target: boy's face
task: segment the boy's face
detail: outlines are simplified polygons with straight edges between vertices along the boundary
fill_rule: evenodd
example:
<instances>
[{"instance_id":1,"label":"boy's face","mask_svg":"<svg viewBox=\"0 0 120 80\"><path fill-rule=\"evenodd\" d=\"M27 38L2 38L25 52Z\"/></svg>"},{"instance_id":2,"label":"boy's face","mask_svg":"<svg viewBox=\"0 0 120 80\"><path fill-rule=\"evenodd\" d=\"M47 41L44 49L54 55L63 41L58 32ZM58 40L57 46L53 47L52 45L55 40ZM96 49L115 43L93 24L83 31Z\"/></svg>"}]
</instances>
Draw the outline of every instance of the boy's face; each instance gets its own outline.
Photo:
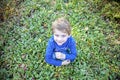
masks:
<instances>
[{"instance_id":1,"label":"boy's face","mask_svg":"<svg viewBox=\"0 0 120 80\"><path fill-rule=\"evenodd\" d=\"M54 29L54 34L53 32L55 42L59 45L61 45L65 43L69 37L69 35L68 34L61 31L57 29Z\"/></svg>"}]
</instances>

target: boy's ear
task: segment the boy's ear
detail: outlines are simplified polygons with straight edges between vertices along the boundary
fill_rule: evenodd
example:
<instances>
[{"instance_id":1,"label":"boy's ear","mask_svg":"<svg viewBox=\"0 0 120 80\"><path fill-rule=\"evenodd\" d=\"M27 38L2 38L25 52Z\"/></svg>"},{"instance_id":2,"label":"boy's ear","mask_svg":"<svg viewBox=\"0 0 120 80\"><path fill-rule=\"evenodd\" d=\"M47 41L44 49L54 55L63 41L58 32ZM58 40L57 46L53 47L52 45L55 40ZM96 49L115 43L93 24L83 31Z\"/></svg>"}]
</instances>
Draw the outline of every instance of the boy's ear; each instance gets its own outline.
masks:
<instances>
[{"instance_id":1,"label":"boy's ear","mask_svg":"<svg viewBox=\"0 0 120 80\"><path fill-rule=\"evenodd\" d=\"M70 37L72 35L70 34L68 37Z\"/></svg>"}]
</instances>

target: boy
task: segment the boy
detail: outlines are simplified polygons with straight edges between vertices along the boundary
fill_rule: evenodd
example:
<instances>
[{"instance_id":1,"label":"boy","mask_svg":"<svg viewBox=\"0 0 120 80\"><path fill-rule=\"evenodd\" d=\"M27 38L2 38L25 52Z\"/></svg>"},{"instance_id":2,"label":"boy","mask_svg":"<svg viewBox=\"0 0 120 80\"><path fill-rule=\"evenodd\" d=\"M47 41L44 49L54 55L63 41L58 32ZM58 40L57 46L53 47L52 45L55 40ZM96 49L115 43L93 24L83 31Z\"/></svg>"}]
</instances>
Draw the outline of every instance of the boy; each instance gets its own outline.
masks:
<instances>
[{"instance_id":1,"label":"boy","mask_svg":"<svg viewBox=\"0 0 120 80\"><path fill-rule=\"evenodd\" d=\"M75 41L71 35L69 34L71 34L71 30L69 22L64 18L59 18L53 22L52 25L52 30L53 36L49 39L48 44L46 49L45 60L47 63L52 65L57 66L67 65L75 60L76 56L77 56L76 45Z\"/></svg>"}]
</instances>

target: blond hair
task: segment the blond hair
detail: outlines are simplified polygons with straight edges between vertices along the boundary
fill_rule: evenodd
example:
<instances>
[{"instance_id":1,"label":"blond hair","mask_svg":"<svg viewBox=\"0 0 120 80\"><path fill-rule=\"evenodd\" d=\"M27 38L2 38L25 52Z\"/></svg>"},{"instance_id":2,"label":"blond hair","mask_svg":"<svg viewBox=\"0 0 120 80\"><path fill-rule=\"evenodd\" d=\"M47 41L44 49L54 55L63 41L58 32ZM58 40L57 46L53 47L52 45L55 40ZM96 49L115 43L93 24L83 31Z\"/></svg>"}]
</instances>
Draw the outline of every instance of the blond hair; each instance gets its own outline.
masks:
<instances>
[{"instance_id":1,"label":"blond hair","mask_svg":"<svg viewBox=\"0 0 120 80\"><path fill-rule=\"evenodd\" d=\"M52 31L54 34L54 29L57 29L68 34L69 36L71 33L71 28L70 24L66 19L62 17L63 18L59 18L52 23Z\"/></svg>"}]
</instances>

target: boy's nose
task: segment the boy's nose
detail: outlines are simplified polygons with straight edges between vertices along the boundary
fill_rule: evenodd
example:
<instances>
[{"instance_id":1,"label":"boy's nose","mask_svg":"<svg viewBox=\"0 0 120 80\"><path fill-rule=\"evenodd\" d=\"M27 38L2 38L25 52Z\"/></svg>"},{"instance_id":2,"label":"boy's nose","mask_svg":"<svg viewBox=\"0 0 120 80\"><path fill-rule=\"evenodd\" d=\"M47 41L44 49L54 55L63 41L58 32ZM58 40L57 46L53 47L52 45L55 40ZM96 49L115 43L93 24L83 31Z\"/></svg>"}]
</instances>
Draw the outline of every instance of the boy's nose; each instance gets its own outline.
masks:
<instances>
[{"instance_id":1,"label":"boy's nose","mask_svg":"<svg viewBox=\"0 0 120 80\"><path fill-rule=\"evenodd\" d=\"M62 38L60 37L59 36L58 41L62 41Z\"/></svg>"}]
</instances>

